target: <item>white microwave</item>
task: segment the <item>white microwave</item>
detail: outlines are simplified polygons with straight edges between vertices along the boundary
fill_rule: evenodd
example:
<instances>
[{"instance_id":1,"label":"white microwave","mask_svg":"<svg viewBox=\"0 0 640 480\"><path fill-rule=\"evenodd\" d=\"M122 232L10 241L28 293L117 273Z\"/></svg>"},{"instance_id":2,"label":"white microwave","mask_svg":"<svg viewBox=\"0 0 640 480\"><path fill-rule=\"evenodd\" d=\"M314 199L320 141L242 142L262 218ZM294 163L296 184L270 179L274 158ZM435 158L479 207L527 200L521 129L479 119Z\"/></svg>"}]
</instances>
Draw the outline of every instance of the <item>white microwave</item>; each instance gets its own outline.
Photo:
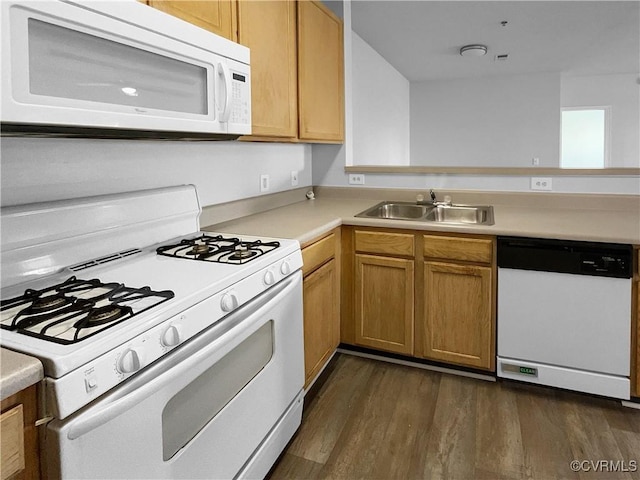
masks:
<instances>
[{"instance_id":1,"label":"white microwave","mask_svg":"<svg viewBox=\"0 0 640 480\"><path fill-rule=\"evenodd\" d=\"M72 136L231 139L251 132L251 85L249 49L134 0L85 1L69 0L21 1L1 0L2 45L1 118L3 135L20 135L27 134Z\"/></svg>"}]
</instances>

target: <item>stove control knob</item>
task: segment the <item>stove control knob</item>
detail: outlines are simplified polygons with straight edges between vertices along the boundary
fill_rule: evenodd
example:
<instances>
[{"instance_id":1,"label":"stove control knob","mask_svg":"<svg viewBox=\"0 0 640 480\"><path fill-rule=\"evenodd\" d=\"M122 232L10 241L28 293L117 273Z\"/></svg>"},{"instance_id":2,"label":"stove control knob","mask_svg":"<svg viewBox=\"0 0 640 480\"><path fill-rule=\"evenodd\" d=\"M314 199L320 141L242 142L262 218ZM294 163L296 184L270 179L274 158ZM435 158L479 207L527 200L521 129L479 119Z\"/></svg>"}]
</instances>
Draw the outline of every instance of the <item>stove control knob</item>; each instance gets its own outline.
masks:
<instances>
[{"instance_id":1,"label":"stove control knob","mask_svg":"<svg viewBox=\"0 0 640 480\"><path fill-rule=\"evenodd\" d=\"M221 302L221 308L223 312L229 312L235 309L238 305L238 301L236 295L232 293L227 293L222 296Z\"/></svg>"},{"instance_id":2,"label":"stove control knob","mask_svg":"<svg viewBox=\"0 0 640 480\"><path fill-rule=\"evenodd\" d=\"M172 347L178 345L181 341L179 328L175 325L171 325L164 331L161 337L161 344L166 347Z\"/></svg>"},{"instance_id":3,"label":"stove control knob","mask_svg":"<svg viewBox=\"0 0 640 480\"><path fill-rule=\"evenodd\" d=\"M267 285L273 285L275 282L275 277L272 271L271 272L270 270L266 272L264 276L264 283Z\"/></svg>"},{"instance_id":4,"label":"stove control knob","mask_svg":"<svg viewBox=\"0 0 640 480\"><path fill-rule=\"evenodd\" d=\"M142 367L142 363L141 354L136 350L131 348L124 351L117 363L117 368L120 373L130 373L134 372L138 370Z\"/></svg>"},{"instance_id":5,"label":"stove control knob","mask_svg":"<svg viewBox=\"0 0 640 480\"><path fill-rule=\"evenodd\" d=\"M280 268L280 273L281 271L282 275L288 275L291 271L291 267L288 261L285 260L282 264Z\"/></svg>"}]
</instances>

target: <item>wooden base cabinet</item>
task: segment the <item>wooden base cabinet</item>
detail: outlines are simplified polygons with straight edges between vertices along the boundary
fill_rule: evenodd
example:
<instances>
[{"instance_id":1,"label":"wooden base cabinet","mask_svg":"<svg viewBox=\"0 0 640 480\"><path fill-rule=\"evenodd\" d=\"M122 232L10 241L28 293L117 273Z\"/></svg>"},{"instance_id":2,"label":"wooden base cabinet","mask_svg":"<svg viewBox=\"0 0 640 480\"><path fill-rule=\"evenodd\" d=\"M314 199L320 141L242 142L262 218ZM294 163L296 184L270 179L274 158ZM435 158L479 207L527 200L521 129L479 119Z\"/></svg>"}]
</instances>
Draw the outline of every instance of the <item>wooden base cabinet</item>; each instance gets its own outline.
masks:
<instances>
[{"instance_id":1,"label":"wooden base cabinet","mask_svg":"<svg viewBox=\"0 0 640 480\"><path fill-rule=\"evenodd\" d=\"M420 318L417 322L416 351L418 356L432 360L485 370L495 371L496 277L495 251L496 243L493 236L427 234L422 236L423 276L421 294L422 304Z\"/></svg>"},{"instance_id":2,"label":"wooden base cabinet","mask_svg":"<svg viewBox=\"0 0 640 480\"><path fill-rule=\"evenodd\" d=\"M495 371L496 295L496 244L494 236L434 233L413 230L361 227L343 227L343 270L341 342L434 361L487 371Z\"/></svg>"},{"instance_id":3,"label":"wooden base cabinet","mask_svg":"<svg viewBox=\"0 0 640 480\"><path fill-rule=\"evenodd\" d=\"M408 355L413 354L414 290L414 260L357 254L355 260L356 271L355 276L355 300L356 344Z\"/></svg>"},{"instance_id":4,"label":"wooden base cabinet","mask_svg":"<svg viewBox=\"0 0 640 480\"><path fill-rule=\"evenodd\" d=\"M422 320L424 328L423 343L423 351L424 357L448 363L453 363L483 369L491 369L494 362L494 353L492 349L492 300L493 290L492 269L486 266L464 265L426 261L424 265L424 315Z\"/></svg>"},{"instance_id":5,"label":"wooden base cabinet","mask_svg":"<svg viewBox=\"0 0 640 480\"><path fill-rule=\"evenodd\" d=\"M1 404L0 427L0 438L1 442L0 455L0 479L24 480L35 480L40 478L38 432L35 424L37 417L37 386L33 385L3 400Z\"/></svg>"},{"instance_id":6,"label":"wooden base cabinet","mask_svg":"<svg viewBox=\"0 0 640 480\"><path fill-rule=\"evenodd\" d=\"M302 252L304 265L303 270L304 277L303 284L304 338L305 360L305 389L309 386L323 368L337 347L340 341L340 232L338 228L326 237L304 248Z\"/></svg>"}]
</instances>

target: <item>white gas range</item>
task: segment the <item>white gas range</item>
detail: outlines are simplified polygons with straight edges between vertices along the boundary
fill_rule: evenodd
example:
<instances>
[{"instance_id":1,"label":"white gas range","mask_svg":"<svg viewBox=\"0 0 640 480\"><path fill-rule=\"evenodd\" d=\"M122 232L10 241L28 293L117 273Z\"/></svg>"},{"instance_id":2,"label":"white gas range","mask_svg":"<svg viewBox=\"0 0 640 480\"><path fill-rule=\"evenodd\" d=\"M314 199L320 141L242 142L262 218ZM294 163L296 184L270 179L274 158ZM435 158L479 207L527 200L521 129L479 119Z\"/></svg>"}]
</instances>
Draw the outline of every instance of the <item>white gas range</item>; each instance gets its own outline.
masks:
<instances>
[{"instance_id":1,"label":"white gas range","mask_svg":"<svg viewBox=\"0 0 640 480\"><path fill-rule=\"evenodd\" d=\"M2 346L38 357L45 366L45 412L52 417L45 427L44 468L50 476L68 478L220 478L264 476L299 425L302 411L303 363L301 256L298 241L199 232L197 195L192 185L2 209L2 310L0 320Z\"/></svg>"}]
</instances>

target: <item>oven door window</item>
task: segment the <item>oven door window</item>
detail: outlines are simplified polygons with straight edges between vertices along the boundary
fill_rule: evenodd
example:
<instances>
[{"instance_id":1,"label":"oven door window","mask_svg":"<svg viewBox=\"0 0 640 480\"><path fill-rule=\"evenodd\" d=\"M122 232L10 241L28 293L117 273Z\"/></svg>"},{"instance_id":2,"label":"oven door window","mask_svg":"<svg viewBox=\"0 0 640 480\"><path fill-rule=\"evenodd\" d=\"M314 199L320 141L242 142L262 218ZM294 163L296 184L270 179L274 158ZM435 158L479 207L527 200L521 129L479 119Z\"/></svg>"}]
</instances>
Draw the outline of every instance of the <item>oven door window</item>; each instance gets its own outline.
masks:
<instances>
[{"instance_id":1,"label":"oven door window","mask_svg":"<svg viewBox=\"0 0 640 480\"><path fill-rule=\"evenodd\" d=\"M163 111L180 112L187 114L208 115L207 78L207 68L139 48L35 19L28 18L28 56L29 94L65 100L64 105L79 106L84 102L90 102Z\"/></svg>"},{"instance_id":2,"label":"oven door window","mask_svg":"<svg viewBox=\"0 0 640 480\"><path fill-rule=\"evenodd\" d=\"M169 460L204 428L268 363L273 355L274 335L273 320L266 323L214 365L170 399L164 408L162 415L163 457L165 461Z\"/></svg>"}]
</instances>

